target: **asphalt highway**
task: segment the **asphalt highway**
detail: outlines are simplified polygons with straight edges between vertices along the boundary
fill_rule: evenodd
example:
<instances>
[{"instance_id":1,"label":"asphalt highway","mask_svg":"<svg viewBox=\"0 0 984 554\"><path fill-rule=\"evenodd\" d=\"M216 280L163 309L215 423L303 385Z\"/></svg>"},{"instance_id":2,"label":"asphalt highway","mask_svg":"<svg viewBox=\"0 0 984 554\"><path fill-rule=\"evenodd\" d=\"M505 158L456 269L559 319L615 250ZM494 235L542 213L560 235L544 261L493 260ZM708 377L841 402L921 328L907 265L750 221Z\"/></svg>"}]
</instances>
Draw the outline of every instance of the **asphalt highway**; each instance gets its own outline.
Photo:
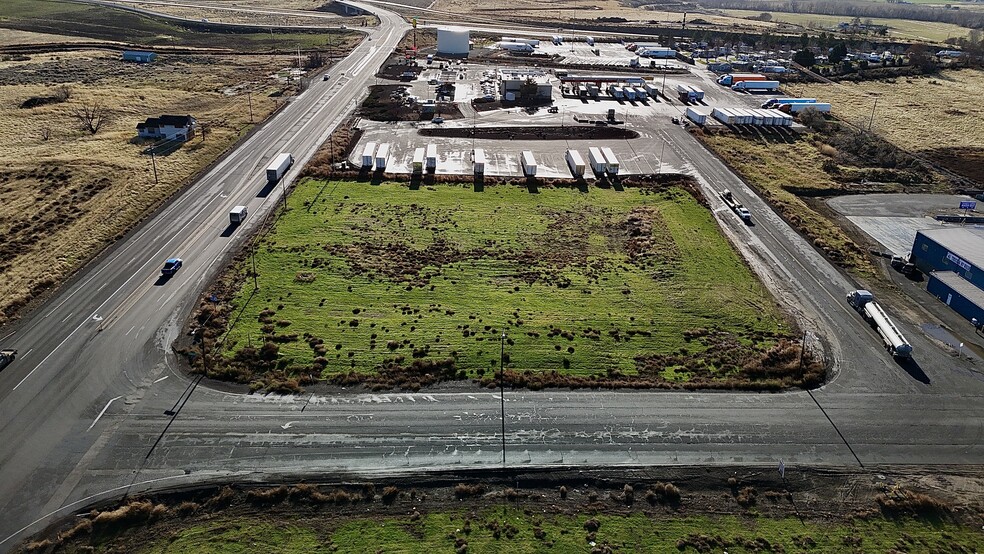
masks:
<instances>
[{"instance_id":1,"label":"asphalt highway","mask_svg":"<svg viewBox=\"0 0 984 554\"><path fill-rule=\"evenodd\" d=\"M17 361L0 374L0 552L53 519L96 500L168 485L234 477L260 480L279 475L371 474L502 465L500 395L463 384L412 394L337 393L281 397L231 394L199 385L189 396L190 381L178 370L170 347L205 283L219 270L224 257L266 212L280 205L282 186L266 191L263 168L279 151L293 152L297 160L286 178L292 180L309 156L365 93L365 85L409 26L394 14L373 7L382 22L350 57L332 68L330 82L317 81L198 182L83 271L56 296L3 335L2 345L20 350ZM669 146L700 181L723 227L767 283L784 292L779 301L791 309L837 369L833 381L817 391L780 394L574 391L505 392L506 464L528 466L575 465L754 464L822 464L870 467L885 464L979 464L984 457L984 377L968 361L949 356L907 323L902 328L916 350L916 365L901 367L880 346L880 339L844 302L844 293L856 287L680 127L663 130ZM715 190L729 187L754 214L755 226L745 226L717 200ZM159 265L170 255L184 258L186 266L171 280L158 279ZM252 215L240 229L227 227L229 208L246 203Z\"/></svg>"}]
</instances>

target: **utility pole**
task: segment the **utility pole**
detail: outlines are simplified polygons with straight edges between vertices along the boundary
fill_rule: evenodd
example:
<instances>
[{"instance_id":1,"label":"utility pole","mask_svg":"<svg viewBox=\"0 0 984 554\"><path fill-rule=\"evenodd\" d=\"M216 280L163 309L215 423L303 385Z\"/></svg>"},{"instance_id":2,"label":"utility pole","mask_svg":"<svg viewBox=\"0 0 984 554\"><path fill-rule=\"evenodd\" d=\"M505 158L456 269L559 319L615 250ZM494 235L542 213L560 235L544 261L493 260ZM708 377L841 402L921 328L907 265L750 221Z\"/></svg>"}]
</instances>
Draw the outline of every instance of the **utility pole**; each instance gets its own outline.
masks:
<instances>
[{"instance_id":1,"label":"utility pole","mask_svg":"<svg viewBox=\"0 0 984 554\"><path fill-rule=\"evenodd\" d=\"M872 110L869 120L868 131L870 134L872 127L873 123L873 119L877 105L877 103L878 97L876 96L874 100L874 104Z\"/></svg>"},{"instance_id":2,"label":"utility pole","mask_svg":"<svg viewBox=\"0 0 984 554\"><path fill-rule=\"evenodd\" d=\"M257 273L255 261L255 251L256 245L254 240L250 253L251 254L252 272L254 287L255 290L259 290L257 278Z\"/></svg>"},{"instance_id":3,"label":"utility pole","mask_svg":"<svg viewBox=\"0 0 984 554\"><path fill-rule=\"evenodd\" d=\"M247 90L248 108L250 120L250 123L254 123L252 106L251 99L251 91Z\"/></svg>"},{"instance_id":4,"label":"utility pole","mask_svg":"<svg viewBox=\"0 0 984 554\"><path fill-rule=\"evenodd\" d=\"M663 143L661 147L660 156L658 162L657 175L658 177L661 173L662 162L663 154L665 149L666 141L664 137Z\"/></svg>"},{"instance_id":5,"label":"utility pole","mask_svg":"<svg viewBox=\"0 0 984 554\"><path fill-rule=\"evenodd\" d=\"M154 177L155 181L155 185L158 184L158 175L156 165L156 158L155 153L153 149L153 147L151 147L152 164L153 168Z\"/></svg>"},{"instance_id":6,"label":"utility pole","mask_svg":"<svg viewBox=\"0 0 984 554\"><path fill-rule=\"evenodd\" d=\"M502 463L504 468L506 464L506 447L505 424L504 401L504 369L503 365L504 353L504 340L506 336L505 331L502 331L500 338L500 396L501 418L502 446Z\"/></svg>"}]
</instances>

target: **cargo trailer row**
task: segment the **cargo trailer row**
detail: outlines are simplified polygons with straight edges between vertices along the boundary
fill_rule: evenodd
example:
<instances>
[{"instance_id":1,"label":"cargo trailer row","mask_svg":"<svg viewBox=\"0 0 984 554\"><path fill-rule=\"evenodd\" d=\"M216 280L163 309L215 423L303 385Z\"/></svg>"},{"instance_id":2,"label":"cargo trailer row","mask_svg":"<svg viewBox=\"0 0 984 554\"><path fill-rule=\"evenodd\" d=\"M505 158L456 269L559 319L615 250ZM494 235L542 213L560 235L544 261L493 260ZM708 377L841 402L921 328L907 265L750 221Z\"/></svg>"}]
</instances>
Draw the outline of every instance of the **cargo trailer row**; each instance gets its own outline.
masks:
<instances>
[{"instance_id":1,"label":"cargo trailer row","mask_svg":"<svg viewBox=\"0 0 984 554\"><path fill-rule=\"evenodd\" d=\"M711 114L713 118L727 125L779 126L784 127L792 126L793 119L790 115L774 109L719 108L714 108Z\"/></svg>"}]
</instances>

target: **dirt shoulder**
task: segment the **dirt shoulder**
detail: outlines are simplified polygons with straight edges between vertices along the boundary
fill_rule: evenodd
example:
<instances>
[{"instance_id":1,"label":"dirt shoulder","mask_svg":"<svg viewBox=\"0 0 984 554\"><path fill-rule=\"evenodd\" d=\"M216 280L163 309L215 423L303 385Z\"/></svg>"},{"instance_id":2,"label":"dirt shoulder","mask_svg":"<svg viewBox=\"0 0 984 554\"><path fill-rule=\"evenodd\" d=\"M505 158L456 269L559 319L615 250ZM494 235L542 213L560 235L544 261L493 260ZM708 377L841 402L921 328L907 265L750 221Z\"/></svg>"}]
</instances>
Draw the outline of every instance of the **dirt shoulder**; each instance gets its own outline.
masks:
<instances>
[{"instance_id":1,"label":"dirt shoulder","mask_svg":"<svg viewBox=\"0 0 984 554\"><path fill-rule=\"evenodd\" d=\"M759 552L824 551L941 551L970 552L981 539L981 520L984 510L980 495L984 482L979 469L887 467L864 470L788 466L783 480L774 467L663 468L474 470L408 474L384 480L369 480L351 475L322 476L305 482L225 483L160 492L86 508L21 545L19 552L70 552L203 551L248 540L257 546L273 541L288 552L369 551L402 547L451 549L460 552L493 548L537 548L646 551L717 552L727 548ZM233 531L251 529L246 537Z\"/></svg>"}]
</instances>

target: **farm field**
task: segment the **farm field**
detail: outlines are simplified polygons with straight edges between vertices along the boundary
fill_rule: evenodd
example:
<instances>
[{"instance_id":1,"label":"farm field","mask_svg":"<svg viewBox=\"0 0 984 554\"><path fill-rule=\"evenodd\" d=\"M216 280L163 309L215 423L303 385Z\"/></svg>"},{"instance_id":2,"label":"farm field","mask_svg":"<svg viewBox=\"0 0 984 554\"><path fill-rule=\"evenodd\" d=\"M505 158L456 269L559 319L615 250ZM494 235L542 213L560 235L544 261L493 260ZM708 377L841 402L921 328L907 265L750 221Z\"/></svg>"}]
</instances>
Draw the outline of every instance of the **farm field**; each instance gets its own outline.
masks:
<instances>
[{"instance_id":1,"label":"farm field","mask_svg":"<svg viewBox=\"0 0 984 554\"><path fill-rule=\"evenodd\" d=\"M872 18L872 22L877 25L885 25L889 27L889 36L897 39L923 41L941 43L948 38L968 37L970 30L960 26L947 23L931 22L900 19L892 19ZM773 24L782 22L801 26L807 28L827 29L836 28L838 23L852 20L850 16L844 16L792 13L775 11L771 12ZM742 10L720 10L725 14L738 18L758 17L762 11Z\"/></svg>"},{"instance_id":2,"label":"farm field","mask_svg":"<svg viewBox=\"0 0 984 554\"><path fill-rule=\"evenodd\" d=\"M943 71L940 75L854 83L848 82L833 84L791 84L786 86L794 95L815 96L831 103L833 112L837 117L852 123L868 123L875 108L872 128L893 144L938 163L957 173L984 183L984 136L979 132L984 125L984 110L978 100L980 91L984 89L984 71L968 69Z\"/></svg>"},{"instance_id":3,"label":"farm field","mask_svg":"<svg viewBox=\"0 0 984 554\"><path fill-rule=\"evenodd\" d=\"M341 53L359 39L354 32L310 33L228 33L200 32L175 24L142 16L131 12L90 5L54 0L4 0L0 5L0 27L31 32L140 44L144 47L192 47L254 52L293 52L297 49L324 48L330 43ZM114 25L105 25L107 20L113 21Z\"/></svg>"},{"instance_id":4,"label":"farm field","mask_svg":"<svg viewBox=\"0 0 984 554\"><path fill-rule=\"evenodd\" d=\"M238 321L226 338L226 357L241 380L249 380L256 345L275 343L280 356L276 367L294 375L312 372L335 383L369 374L389 385L415 388L439 377L491 379L503 350L507 376L515 383L539 387L544 379L605 377L726 386L730 379L769 379L745 373L768 350L793 333L775 303L718 230L711 214L683 189L611 191L544 188L536 195L519 186L493 186L478 194L468 186L440 185L415 191L396 183L308 182L302 183L291 196L292 208L260 242L255 254L259 291L245 276L233 303Z\"/></svg>"},{"instance_id":5,"label":"farm field","mask_svg":"<svg viewBox=\"0 0 984 554\"><path fill-rule=\"evenodd\" d=\"M57 284L108 243L129 229L144 213L179 189L187 179L215 159L250 127L246 91L251 91L254 120L260 121L274 109L277 99L269 95L283 88L271 75L290 62L275 56L236 57L163 55L154 65L123 64L117 51L88 50L37 54L0 62L0 123L21 139L2 143L0 153L5 162L0 174L0 234L5 238L0 245L0 323L40 293ZM156 157L159 182L155 183L150 157L142 153L147 146L136 139L136 123L164 114L191 114L210 129L204 141L200 135L171 154ZM104 107L111 116L95 135L82 130L72 114L83 102ZM33 107L20 107L29 99L63 96L64 100Z\"/></svg>"}]
</instances>

